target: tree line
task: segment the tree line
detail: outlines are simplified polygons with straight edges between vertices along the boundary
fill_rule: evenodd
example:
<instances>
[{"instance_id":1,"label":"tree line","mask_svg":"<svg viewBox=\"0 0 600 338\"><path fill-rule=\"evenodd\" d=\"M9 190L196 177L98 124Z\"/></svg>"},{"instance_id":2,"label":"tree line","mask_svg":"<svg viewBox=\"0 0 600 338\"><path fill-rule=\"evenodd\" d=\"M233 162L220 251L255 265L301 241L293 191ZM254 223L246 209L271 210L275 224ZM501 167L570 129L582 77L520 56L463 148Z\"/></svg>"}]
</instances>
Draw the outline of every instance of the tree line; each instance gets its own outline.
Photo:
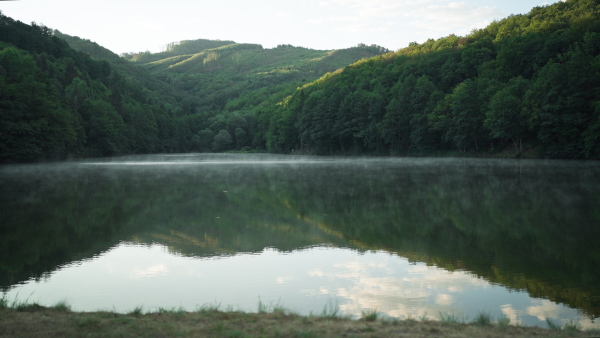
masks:
<instances>
[{"instance_id":1,"label":"tree line","mask_svg":"<svg viewBox=\"0 0 600 338\"><path fill-rule=\"evenodd\" d=\"M513 15L463 37L453 35L391 52L379 46L362 44L345 50L319 51L284 44L269 50L257 45L205 40L182 41L157 54L143 53L118 56L88 40L72 37L34 23L28 25L0 14L0 161L28 161L157 152L217 152L234 150L331 154L525 156L557 158L600 158L600 26L598 1L571 0L537 8L524 15Z\"/></svg>"},{"instance_id":2,"label":"tree line","mask_svg":"<svg viewBox=\"0 0 600 338\"><path fill-rule=\"evenodd\" d=\"M190 121L199 117L183 112L190 111L192 104L188 94L181 93L158 80L148 73L118 58L112 62L101 59L92 59L88 54L72 49L59 32L34 24L28 25L0 14L0 161L22 161L55 160L82 157L110 156L131 153L169 152L187 151L185 138L192 132L185 133ZM108 55L107 51L96 45L95 53ZM79 38L78 43L84 45L84 41Z\"/></svg>"},{"instance_id":3,"label":"tree line","mask_svg":"<svg viewBox=\"0 0 600 338\"><path fill-rule=\"evenodd\" d=\"M292 94L297 87L314 80L327 73L345 66L357 60L382 54L389 51L381 46L360 44L354 47L340 50L324 51L289 45L280 45L272 49L264 49L261 45L236 43L231 41L216 41L209 43L205 40L183 41L170 51L156 54L134 54L128 57L131 62L147 70L153 75L195 99L194 111L204 115L202 122L191 127L196 130L188 147L191 151L202 151L255 150L266 151L266 124L259 119L263 111L272 112L285 97Z\"/></svg>"},{"instance_id":4,"label":"tree line","mask_svg":"<svg viewBox=\"0 0 600 338\"><path fill-rule=\"evenodd\" d=\"M266 150L264 132L257 117L257 107L273 107L299 85L361 58L373 56L386 51L376 46L361 46L339 51L319 51L285 45L266 51L259 45L239 44L229 41L191 40L172 45L165 52L129 54L120 57L91 41L71 36L34 23L28 25L0 14L0 162L55 160L83 157L112 156L124 154L244 150Z\"/></svg>"},{"instance_id":5,"label":"tree line","mask_svg":"<svg viewBox=\"0 0 600 338\"><path fill-rule=\"evenodd\" d=\"M345 153L371 153L408 155L431 154L492 154L503 153L558 158L600 158L600 36L599 3L591 0L570 0L549 6L535 8L527 15L513 15L463 37L453 35L437 40L431 39L422 44L413 44L402 50L358 62L297 89L268 118L267 146L270 151L287 152L294 149L324 154Z\"/></svg>"}]
</instances>

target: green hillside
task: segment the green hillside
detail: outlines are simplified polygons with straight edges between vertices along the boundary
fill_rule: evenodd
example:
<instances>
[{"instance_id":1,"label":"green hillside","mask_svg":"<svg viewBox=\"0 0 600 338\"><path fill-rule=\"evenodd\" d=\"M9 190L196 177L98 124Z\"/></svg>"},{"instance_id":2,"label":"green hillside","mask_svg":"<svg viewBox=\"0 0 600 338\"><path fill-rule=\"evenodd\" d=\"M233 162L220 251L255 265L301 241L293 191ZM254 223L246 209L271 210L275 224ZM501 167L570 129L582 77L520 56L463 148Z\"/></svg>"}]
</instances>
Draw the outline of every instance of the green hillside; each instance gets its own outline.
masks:
<instances>
[{"instance_id":1,"label":"green hillside","mask_svg":"<svg viewBox=\"0 0 600 338\"><path fill-rule=\"evenodd\" d=\"M599 158L600 151L600 3L590 0L570 0L549 6L535 8L528 14L511 16L463 37L453 35L437 40L431 39L420 45L416 43L402 50L355 63L342 71L330 74L297 90L277 111L270 116L267 142L270 151L286 152L295 149L319 153L369 153L411 155L452 154L506 155L513 156L529 155L558 158Z\"/></svg>"},{"instance_id":2,"label":"green hillside","mask_svg":"<svg viewBox=\"0 0 600 338\"><path fill-rule=\"evenodd\" d=\"M265 149L265 124L257 120L261 109L274 110L279 102L304 83L314 80L327 73L343 67L362 58L368 58L388 51L384 47L363 45L341 50L321 51L287 45L282 45L272 49L264 49L261 45L236 43L232 41L190 40L169 44L166 51L158 53L147 52L118 56L93 42L54 31L54 35L66 41L74 49L86 54L94 59L107 61L127 82L144 91L148 96L148 103L172 117L161 120L170 134L161 141L163 152L220 151L238 149Z\"/></svg>"},{"instance_id":3,"label":"green hillside","mask_svg":"<svg viewBox=\"0 0 600 338\"><path fill-rule=\"evenodd\" d=\"M198 53L205 50L212 49L236 43L231 41L212 40L200 39L197 40L187 40L176 43L172 43L167 46L168 47L166 51L159 53L152 53L148 52L138 53L126 53L122 55L123 59L140 63L149 63L169 58L175 56Z\"/></svg>"},{"instance_id":4,"label":"green hillside","mask_svg":"<svg viewBox=\"0 0 600 338\"><path fill-rule=\"evenodd\" d=\"M272 49L265 49L261 45L236 43L227 41L211 41L222 45L210 49L209 40L182 41L167 51L155 54L147 53L135 54L127 56L134 63L148 70L159 78L179 89L197 98L195 110L207 116L207 123L203 125L194 139L193 149L200 151L220 151L234 149L265 149L265 122L256 120L262 110L273 110L278 103L304 83L312 81L327 73L343 67L356 61L388 52L384 47L360 45L349 49L324 51L286 45L281 45ZM219 133L225 137L218 138Z\"/></svg>"},{"instance_id":5,"label":"green hillside","mask_svg":"<svg viewBox=\"0 0 600 338\"><path fill-rule=\"evenodd\" d=\"M452 35L392 52L375 45L323 51L285 45L267 49L260 45L214 40L189 40L167 45L164 52L117 55L88 40L67 35L37 24L27 25L0 14L0 161L54 160L76 157L161 152L217 152L233 150L333 154L521 156L598 159L600 155L600 3L592 0L571 0L537 8L524 15L513 15L463 37Z\"/></svg>"},{"instance_id":6,"label":"green hillside","mask_svg":"<svg viewBox=\"0 0 600 338\"><path fill-rule=\"evenodd\" d=\"M168 152L185 150L180 139L182 127L188 124L189 117L175 115L174 111L190 112L188 95L161 81L142 69L123 61L96 45L91 45L99 59L93 59L85 53L72 49L66 41L60 38L61 34L45 26L28 25L0 14L0 162L52 160L81 157L109 156L130 153ZM69 42L90 47L89 41L74 39Z\"/></svg>"}]
</instances>

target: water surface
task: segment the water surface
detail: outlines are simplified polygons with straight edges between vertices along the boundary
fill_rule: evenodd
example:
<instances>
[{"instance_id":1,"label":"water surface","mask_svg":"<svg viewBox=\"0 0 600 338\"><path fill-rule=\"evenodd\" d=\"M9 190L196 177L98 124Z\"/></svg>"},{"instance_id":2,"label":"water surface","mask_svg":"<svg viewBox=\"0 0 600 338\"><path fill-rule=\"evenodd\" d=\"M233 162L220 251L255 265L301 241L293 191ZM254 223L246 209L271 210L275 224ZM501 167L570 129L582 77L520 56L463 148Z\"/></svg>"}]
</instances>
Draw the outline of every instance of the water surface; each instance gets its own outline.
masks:
<instances>
[{"instance_id":1,"label":"water surface","mask_svg":"<svg viewBox=\"0 0 600 338\"><path fill-rule=\"evenodd\" d=\"M347 158L261 155L194 154L138 156L31 165L8 165L0 167L0 286L6 298L36 301L49 305L65 299L75 310L88 311L103 309L127 312L140 305L147 310L176 307L191 310L209 304L255 312L259 303L280 304L305 315L336 305L343 314L359 317L362 311L375 310L395 318L439 317L439 313L452 313L473 318L481 311L510 317L512 323L544 326L547 317L561 324L574 319L587 328L596 327L600 311L600 250L596 249L600 231L600 166L594 162L565 162L561 161L406 158Z\"/></svg>"}]
</instances>

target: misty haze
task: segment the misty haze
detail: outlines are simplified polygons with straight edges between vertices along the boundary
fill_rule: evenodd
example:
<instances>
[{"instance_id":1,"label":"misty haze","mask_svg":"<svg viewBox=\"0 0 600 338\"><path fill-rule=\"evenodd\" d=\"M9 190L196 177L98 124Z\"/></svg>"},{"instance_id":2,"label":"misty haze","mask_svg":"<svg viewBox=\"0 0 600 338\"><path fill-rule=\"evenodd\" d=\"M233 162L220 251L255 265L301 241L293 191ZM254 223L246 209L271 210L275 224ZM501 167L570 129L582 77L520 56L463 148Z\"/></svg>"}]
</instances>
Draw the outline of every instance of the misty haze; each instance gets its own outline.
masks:
<instances>
[{"instance_id":1,"label":"misty haze","mask_svg":"<svg viewBox=\"0 0 600 338\"><path fill-rule=\"evenodd\" d=\"M375 309L390 317L407 318L454 312L473 317L480 311L490 311L494 316L507 315L516 323L545 326L545 317L561 323L577 320L587 328L595 327L592 320L598 317L598 261L593 254L599 233L587 226L598 222L600 166L594 163L527 160L351 158L267 155L190 154L122 157L46 164L2 166L0 173L3 237L2 288L9 298L27 296L48 305L65 299L77 310L113 309L125 313L139 305L149 310L178 307L191 311L215 302L238 309L253 310L258 302L282 304L303 314L317 313L334 302L344 314L359 318L362 310Z\"/></svg>"}]
</instances>

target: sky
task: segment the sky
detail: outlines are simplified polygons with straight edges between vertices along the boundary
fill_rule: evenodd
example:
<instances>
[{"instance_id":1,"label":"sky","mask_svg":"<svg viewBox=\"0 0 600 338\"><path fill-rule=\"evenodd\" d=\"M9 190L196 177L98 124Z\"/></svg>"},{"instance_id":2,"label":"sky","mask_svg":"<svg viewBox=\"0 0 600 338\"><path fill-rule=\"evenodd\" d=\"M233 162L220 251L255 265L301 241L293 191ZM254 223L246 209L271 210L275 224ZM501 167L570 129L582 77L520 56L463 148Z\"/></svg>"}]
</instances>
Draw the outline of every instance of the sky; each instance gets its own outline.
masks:
<instances>
[{"instance_id":1,"label":"sky","mask_svg":"<svg viewBox=\"0 0 600 338\"><path fill-rule=\"evenodd\" d=\"M369 45L374 44L393 50L404 48L411 42L423 43L430 38L436 39L453 34L463 36L478 28L483 28L493 21L502 19L512 14L523 14L538 6L553 4L556 0L457 0L260 0L256 1L240 0L160 0L19 0L15 1L0 1L0 10L6 16L27 23L35 22L66 34L90 40L118 54L143 51L160 52L168 43L197 39L230 40L240 43L256 43L271 49L282 43L322 50L346 48L362 43Z\"/></svg>"}]
</instances>

